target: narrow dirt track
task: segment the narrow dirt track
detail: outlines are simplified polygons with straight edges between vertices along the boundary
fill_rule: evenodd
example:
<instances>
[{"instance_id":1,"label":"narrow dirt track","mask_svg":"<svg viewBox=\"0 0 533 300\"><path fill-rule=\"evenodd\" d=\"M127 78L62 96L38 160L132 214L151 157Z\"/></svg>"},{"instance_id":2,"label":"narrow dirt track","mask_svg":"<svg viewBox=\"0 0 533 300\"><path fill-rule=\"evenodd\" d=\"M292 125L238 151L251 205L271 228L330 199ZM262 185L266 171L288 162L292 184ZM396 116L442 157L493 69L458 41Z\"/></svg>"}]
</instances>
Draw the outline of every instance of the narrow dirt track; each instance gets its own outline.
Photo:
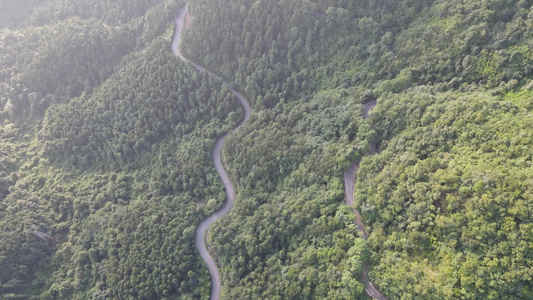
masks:
<instances>
[{"instance_id":1,"label":"narrow dirt track","mask_svg":"<svg viewBox=\"0 0 533 300\"><path fill-rule=\"evenodd\" d=\"M205 238L207 231L211 224L220 219L230 211L234 203L236 195L235 189L221 162L221 152L226 135L217 140L215 146L212 151L212 159L216 170L223 182L226 192L226 201L223 207L205 219L201 221L196 230L195 235L195 244L208 268L212 279L212 287L211 300L219 300L221 296L221 282L220 273L215 262L206 247ZM221 78L210 72L203 67L191 61L182 55L179 48L181 33L187 11L187 6L180 10L176 19L176 30L172 45L172 52L183 61L192 65L200 72L207 72L210 76ZM231 89L231 92L238 98L244 109L244 116L240 123L234 128L233 133L245 124L246 120L250 117L251 111L251 107L249 101L238 91ZM224 85L228 84L223 79Z\"/></svg>"}]
</instances>

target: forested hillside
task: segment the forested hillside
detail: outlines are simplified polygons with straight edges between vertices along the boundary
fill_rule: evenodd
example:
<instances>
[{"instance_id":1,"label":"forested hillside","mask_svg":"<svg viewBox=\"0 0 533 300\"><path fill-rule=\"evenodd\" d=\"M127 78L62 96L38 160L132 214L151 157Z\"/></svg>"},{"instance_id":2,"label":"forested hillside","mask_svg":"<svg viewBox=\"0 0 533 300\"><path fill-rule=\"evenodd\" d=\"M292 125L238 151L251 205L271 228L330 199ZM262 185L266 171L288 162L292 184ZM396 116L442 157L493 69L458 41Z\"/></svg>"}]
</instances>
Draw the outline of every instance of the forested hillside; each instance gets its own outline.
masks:
<instances>
[{"instance_id":1,"label":"forested hillside","mask_svg":"<svg viewBox=\"0 0 533 300\"><path fill-rule=\"evenodd\" d=\"M196 224L223 204L224 197L222 186L211 163L210 153L216 138L224 134L240 120L242 112L237 100L221 82L200 74L174 57L170 49L175 11L185 4L173 1L123 1L117 2L83 1L76 2L46 1L34 7L32 15L19 19L16 26L2 29L0 50L2 89L0 97L1 116L0 255L0 299L109 299L199 298L210 290L209 276L194 247L193 237ZM115 8L101 7L102 3L113 4Z\"/></svg>"},{"instance_id":2,"label":"forested hillside","mask_svg":"<svg viewBox=\"0 0 533 300\"><path fill-rule=\"evenodd\" d=\"M533 91L508 92L503 95L493 95L483 90L474 89L468 92L452 92L438 93L426 87L418 87L407 92L382 98L381 105L372 117L376 122L377 136L384 137L379 154L367 158L362 162L356 189L355 198L373 232L369 243L382 258L375 266L376 282L390 295L431 298L528 299L533 296L531 286L532 265L531 248L533 242L531 213L533 174L531 170L533 135ZM398 122L395 116L405 114L405 118Z\"/></svg>"},{"instance_id":3,"label":"forested hillside","mask_svg":"<svg viewBox=\"0 0 533 300\"><path fill-rule=\"evenodd\" d=\"M391 299L526 299L532 297L532 177L531 166L533 89L533 16L530 1L249 1L199 1L190 4L191 25L183 47L190 55L233 80L249 94L258 111L252 122L229 141L224 151L242 195L229 217L216 224L211 239L227 279L226 298L295 298L338 299L357 298L364 293L360 278L364 261L368 262L370 279ZM341 172L368 151L368 142L378 142L379 155L362 158L355 188L356 207L361 211L369 238L365 244L352 224L355 217L342 203ZM361 104L377 99L378 104L368 123L361 119Z\"/></svg>"},{"instance_id":4,"label":"forested hillside","mask_svg":"<svg viewBox=\"0 0 533 300\"><path fill-rule=\"evenodd\" d=\"M225 139L222 156L238 195L230 213L210 227L207 242L222 274L222 299L369 299L362 276L363 272L388 299L533 299L533 13L531 0L428 0L424 1L270 0L195 0L187 2L189 13L180 46L185 56L228 81L252 102L253 114L243 127ZM194 245L195 229L199 222L221 207L226 195L210 156L216 139L229 132L241 119L244 112L228 86L174 57L171 50L176 14L185 0L131 0L109 1L83 0L0 0L0 299L209 299L211 284L209 274ZM356 218L343 193L343 173L355 161L360 161L355 182L355 207L361 214L369 240L364 239L354 222ZM377 99L377 105L368 118L363 118L362 106ZM370 144L377 144L377 153L369 156Z\"/></svg>"}]
</instances>

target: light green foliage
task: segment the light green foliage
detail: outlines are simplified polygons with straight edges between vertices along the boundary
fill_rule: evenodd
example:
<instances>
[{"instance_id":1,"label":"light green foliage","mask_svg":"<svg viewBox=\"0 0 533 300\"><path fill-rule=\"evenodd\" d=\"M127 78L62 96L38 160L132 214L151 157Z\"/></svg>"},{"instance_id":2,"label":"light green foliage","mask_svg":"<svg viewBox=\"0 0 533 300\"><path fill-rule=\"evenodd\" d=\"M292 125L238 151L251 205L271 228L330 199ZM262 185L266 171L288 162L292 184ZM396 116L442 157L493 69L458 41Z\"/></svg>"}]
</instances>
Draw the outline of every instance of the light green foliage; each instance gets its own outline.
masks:
<instances>
[{"instance_id":1,"label":"light green foliage","mask_svg":"<svg viewBox=\"0 0 533 300\"><path fill-rule=\"evenodd\" d=\"M433 299L436 292L442 300L460 297L494 299L521 299L528 298L532 259L529 255L533 242L531 218L531 191L533 180L531 169L533 142L533 119L530 113L521 107L483 91L437 93L427 88L417 88L412 91L379 99L379 108L374 115L378 134L382 139L382 152L364 160L359 171L354 202L364 213L366 223L371 229L369 242L384 259L376 266L376 282L389 294L418 295L422 298ZM405 112L405 119L390 132L390 125L397 117L396 111ZM504 96L519 99L526 91ZM416 284L405 285L410 280Z\"/></svg>"},{"instance_id":2,"label":"light green foliage","mask_svg":"<svg viewBox=\"0 0 533 300\"><path fill-rule=\"evenodd\" d=\"M531 111L533 108L533 90L529 90L523 89L524 90L515 91L511 91L505 94L504 98L502 98L506 101L507 101L511 102L521 109Z\"/></svg>"}]
</instances>

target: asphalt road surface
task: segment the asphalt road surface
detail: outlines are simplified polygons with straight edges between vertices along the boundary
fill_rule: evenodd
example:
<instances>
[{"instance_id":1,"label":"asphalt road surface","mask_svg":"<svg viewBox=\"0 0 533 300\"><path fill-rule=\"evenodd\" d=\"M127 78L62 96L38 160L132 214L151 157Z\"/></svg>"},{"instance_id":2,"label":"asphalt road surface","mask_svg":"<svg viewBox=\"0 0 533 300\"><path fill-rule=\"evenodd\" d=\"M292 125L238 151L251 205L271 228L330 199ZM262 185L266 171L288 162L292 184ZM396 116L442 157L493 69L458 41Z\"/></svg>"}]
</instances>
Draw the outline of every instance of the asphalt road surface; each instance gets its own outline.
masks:
<instances>
[{"instance_id":1,"label":"asphalt road surface","mask_svg":"<svg viewBox=\"0 0 533 300\"><path fill-rule=\"evenodd\" d=\"M223 182L226 192L226 201L223 207L205 219L201 221L196 230L195 235L195 244L207 266L212 279L212 288L211 299L216 300L220 299L221 293L221 282L220 273L214 260L207 249L205 243L205 237L208 229L213 223L221 218L229 212L233 206L236 195L235 189L221 162L221 152L226 135L217 140L215 146L212 151L212 159L216 170ZM180 10L176 19L176 30L172 45L172 52L183 61L192 65L200 72L206 72L212 76L218 77L201 66L184 57L180 51L179 45L185 17L188 9L185 7ZM243 125L249 117L251 112L251 107L249 101L238 91L231 89L232 93L238 98L244 109L244 116L240 123L232 130L235 132ZM223 81L226 86L227 82Z\"/></svg>"},{"instance_id":2,"label":"asphalt road surface","mask_svg":"<svg viewBox=\"0 0 533 300\"><path fill-rule=\"evenodd\" d=\"M354 186L358 169L360 161L356 161L347 169L344 175L345 198L348 205L354 207L354 200L353 196L354 192ZM368 280L366 267L363 273L362 280L365 285L365 290L368 295L373 298L379 300L389 300L386 296L379 292L379 290ZM360 213L354 208L353 211L356 216L356 221L355 223L362 236L366 240L368 237L364 225L362 221ZM375 100L368 103L364 106L363 115L364 118L368 118L370 111L376 106L377 102ZM374 143L370 143L370 151L364 156L373 154L377 152L377 145Z\"/></svg>"}]
</instances>

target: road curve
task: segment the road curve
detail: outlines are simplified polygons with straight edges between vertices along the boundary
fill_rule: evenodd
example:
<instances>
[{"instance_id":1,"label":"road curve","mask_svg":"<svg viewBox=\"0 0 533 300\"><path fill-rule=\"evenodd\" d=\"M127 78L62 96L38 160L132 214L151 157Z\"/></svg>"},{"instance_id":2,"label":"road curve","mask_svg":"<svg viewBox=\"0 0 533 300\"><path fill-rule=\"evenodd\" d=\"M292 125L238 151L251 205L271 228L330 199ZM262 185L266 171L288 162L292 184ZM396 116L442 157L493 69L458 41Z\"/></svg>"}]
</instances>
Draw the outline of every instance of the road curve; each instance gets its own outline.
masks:
<instances>
[{"instance_id":1,"label":"road curve","mask_svg":"<svg viewBox=\"0 0 533 300\"><path fill-rule=\"evenodd\" d=\"M345 171L344 176L345 198L348 205L354 207L354 199L353 197L356 174L358 170L360 161L356 161ZM388 298L384 295L379 292L372 283L372 282L368 280L367 273L367 266L365 266L365 269L362 275L362 280L365 285L365 290L368 295L374 299L381 300L388 300ZM356 225L362 236L366 241L368 237L363 223L362 221L360 213L354 208L353 211L356 216ZM376 100L375 100L368 103L364 106L363 115L364 118L368 118L370 112L377 104ZM373 141L370 145L370 151L364 156L373 154L377 152L377 146Z\"/></svg>"},{"instance_id":2,"label":"road curve","mask_svg":"<svg viewBox=\"0 0 533 300\"><path fill-rule=\"evenodd\" d=\"M221 218L229 212L233 206L236 195L235 189L221 162L221 152L226 134L217 140L212 151L212 159L216 170L223 182L226 192L226 201L223 207L205 219L201 221L196 230L195 235L195 244L207 266L212 279L212 287L211 300L216 300L220 299L221 293L221 282L220 273L214 260L207 250L205 242L205 236L210 225ZM212 76L218 77L201 66L184 57L180 51L179 45L184 22L187 11L186 6L179 11L176 20L176 30L172 45L172 52L183 61L192 65L200 72L206 72ZM231 89L231 92L238 98L244 109L244 116L240 123L234 128L233 132L236 132L240 127L244 125L246 121L249 117L251 112L251 107L249 101L238 91ZM223 81L226 86L227 82Z\"/></svg>"}]
</instances>

